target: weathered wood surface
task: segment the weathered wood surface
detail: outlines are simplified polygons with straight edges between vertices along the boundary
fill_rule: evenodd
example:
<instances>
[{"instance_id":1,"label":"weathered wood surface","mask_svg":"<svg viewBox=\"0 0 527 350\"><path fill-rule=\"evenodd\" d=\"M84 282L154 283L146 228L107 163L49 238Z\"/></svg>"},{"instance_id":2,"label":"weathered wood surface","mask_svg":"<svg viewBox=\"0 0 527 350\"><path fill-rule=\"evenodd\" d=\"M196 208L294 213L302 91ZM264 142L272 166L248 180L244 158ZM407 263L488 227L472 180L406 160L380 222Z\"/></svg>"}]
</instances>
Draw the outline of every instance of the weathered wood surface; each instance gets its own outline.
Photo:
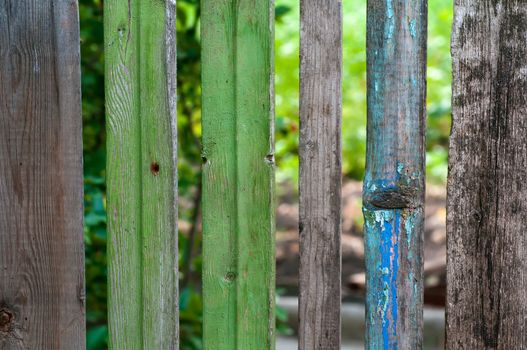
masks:
<instances>
[{"instance_id":1,"label":"weathered wood surface","mask_svg":"<svg viewBox=\"0 0 527 350\"><path fill-rule=\"evenodd\" d=\"M203 340L205 349L240 349L249 350L274 349L274 264L274 199L273 83L272 50L274 21L272 1L228 0L202 0L202 84L203 108L202 112L203 134L203 277L204 323Z\"/></svg>"},{"instance_id":2,"label":"weathered wood surface","mask_svg":"<svg viewBox=\"0 0 527 350\"><path fill-rule=\"evenodd\" d=\"M527 236L524 231L527 220L527 188L525 184L527 161L527 1L488 1L456 0L452 49L453 57L453 123L450 150L447 215L448 270L447 277L447 349L527 349Z\"/></svg>"},{"instance_id":3,"label":"weathered wood surface","mask_svg":"<svg viewBox=\"0 0 527 350\"><path fill-rule=\"evenodd\" d=\"M17 1L1 0L0 5L0 349L83 349L85 345L85 298L84 279L82 151L79 29L77 1L69 0L58 1L44 0Z\"/></svg>"},{"instance_id":4,"label":"weathered wood surface","mask_svg":"<svg viewBox=\"0 0 527 350\"><path fill-rule=\"evenodd\" d=\"M341 167L342 41L342 5L340 0L323 1L313 0L302 0L300 7L301 16L300 49L300 139L299 150L300 162L299 201L300 252L299 341L299 349L305 350L316 349L340 349L341 259Z\"/></svg>"},{"instance_id":5,"label":"weathered wood surface","mask_svg":"<svg viewBox=\"0 0 527 350\"><path fill-rule=\"evenodd\" d=\"M139 0L106 0L105 5L105 35L107 126L108 239L110 347L116 349L176 349L178 342L177 214L176 135L176 90L175 23L175 1Z\"/></svg>"},{"instance_id":6,"label":"weathered wood surface","mask_svg":"<svg viewBox=\"0 0 527 350\"><path fill-rule=\"evenodd\" d=\"M423 215L425 176L425 128L427 10L427 0L396 1L392 0L369 0L367 24L368 117L367 161L363 195L365 223L366 281L367 292L366 311L366 349L418 349L422 348L423 304Z\"/></svg>"}]
</instances>

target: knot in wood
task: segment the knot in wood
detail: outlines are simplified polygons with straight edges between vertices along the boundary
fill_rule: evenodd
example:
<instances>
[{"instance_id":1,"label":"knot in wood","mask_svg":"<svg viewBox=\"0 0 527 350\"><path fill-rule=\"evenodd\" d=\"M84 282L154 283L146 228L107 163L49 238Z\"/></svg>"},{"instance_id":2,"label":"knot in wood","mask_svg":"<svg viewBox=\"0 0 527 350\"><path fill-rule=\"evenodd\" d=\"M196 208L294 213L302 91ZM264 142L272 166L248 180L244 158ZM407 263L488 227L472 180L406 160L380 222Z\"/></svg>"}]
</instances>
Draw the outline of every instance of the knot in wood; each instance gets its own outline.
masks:
<instances>
[{"instance_id":1,"label":"knot in wood","mask_svg":"<svg viewBox=\"0 0 527 350\"><path fill-rule=\"evenodd\" d=\"M13 314L9 311L1 308L0 313L0 331L3 332L9 332L11 329L11 325L13 317Z\"/></svg>"},{"instance_id":2,"label":"knot in wood","mask_svg":"<svg viewBox=\"0 0 527 350\"><path fill-rule=\"evenodd\" d=\"M228 272L225 276L224 278L226 282L233 282L236 278L236 273L234 272Z\"/></svg>"},{"instance_id":3,"label":"knot in wood","mask_svg":"<svg viewBox=\"0 0 527 350\"><path fill-rule=\"evenodd\" d=\"M365 194L364 199L365 205L369 205L376 208L383 209L396 209L415 208L421 206L421 195L418 189L407 187L400 187L386 190L382 189Z\"/></svg>"}]
</instances>

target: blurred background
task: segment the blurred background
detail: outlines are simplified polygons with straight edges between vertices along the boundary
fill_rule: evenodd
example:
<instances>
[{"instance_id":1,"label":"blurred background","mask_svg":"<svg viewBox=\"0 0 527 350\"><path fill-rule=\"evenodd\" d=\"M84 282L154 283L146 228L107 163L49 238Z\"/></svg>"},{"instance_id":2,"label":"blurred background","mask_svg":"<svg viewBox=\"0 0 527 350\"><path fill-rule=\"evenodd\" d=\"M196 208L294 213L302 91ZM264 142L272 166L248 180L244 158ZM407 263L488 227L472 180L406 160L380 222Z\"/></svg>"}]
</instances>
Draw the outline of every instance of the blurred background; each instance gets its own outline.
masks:
<instances>
[{"instance_id":1,"label":"blurred background","mask_svg":"<svg viewBox=\"0 0 527 350\"><path fill-rule=\"evenodd\" d=\"M200 39L200 0L177 0L178 72L179 189L180 193L179 234L181 350L202 350L201 254L200 189L201 168ZM279 337L277 350L295 349L296 308L298 287L298 138L299 42L299 0L276 0L275 54L276 88L277 234L277 326ZM366 138L366 0L344 0L343 93L343 277L343 349L361 349L364 323L364 255L361 204L361 181L364 171ZM88 349L107 349L107 309L105 161L104 60L103 29L103 0L80 0L84 142L86 274ZM445 288L445 193L451 108L451 75L450 38L453 8L452 0L429 0L427 174L425 269L425 349L442 349Z\"/></svg>"}]
</instances>

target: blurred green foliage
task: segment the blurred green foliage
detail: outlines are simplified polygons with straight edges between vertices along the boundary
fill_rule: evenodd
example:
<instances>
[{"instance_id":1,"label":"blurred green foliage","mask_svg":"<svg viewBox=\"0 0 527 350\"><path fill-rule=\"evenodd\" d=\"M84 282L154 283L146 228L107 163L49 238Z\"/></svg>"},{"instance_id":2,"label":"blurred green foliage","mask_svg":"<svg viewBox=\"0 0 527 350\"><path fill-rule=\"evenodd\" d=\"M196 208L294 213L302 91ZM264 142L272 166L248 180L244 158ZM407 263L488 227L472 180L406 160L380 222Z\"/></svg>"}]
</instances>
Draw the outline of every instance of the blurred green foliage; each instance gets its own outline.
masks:
<instances>
[{"instance_id":1,"label":"blurred green foliage","mask_svg":"<svg viewBox=\"0 0 527 350\"><path fill-rule=\"evenodd\" d=\"M366 0L343 1L343 172L346 177L358 180L362 179L365 165L366 135ZM453 7L452 0L429 0L428 83L427 173L429 181L441 184L446 181L448 140L450 129L451 70L450 41ZM277 22L275 34L276 40L276 128L277 132L276 149L278 169L277 178L278 182L292 180L295 185L298 180L298 159L299 37L299 11L298 0L277 0L277 7L287 7L292 10Z\"/></svg>"},{"instance_id":2,"label":"blurred green foliage","mask_svg":"<svg viewBox=\"0 0 527 350\"><path fill-rule=\"evenodd\" d=\"M85 213L84 224L86 271L87 307L87 349L102 349L106 347L108 334L106 301L107 295L106 242L105 178L105 124L104 101L104 71L103 46L102 1L98 0L80 0L79 5L81 24L81 40L82 96L83 124Z\"/></svg>"},{"instance_id":3,"label":"blurred green foliage","mask_svg":"<svg viewBox=\"0 0 527 350\"><path fill-rule=\"evenodd\" d=\"M180 270L182 274L182 289L180 294L181 350L201 350L202 310L200 287L201 266L199 220L200 209L201 149L200 52L199 29L200 9L199 0L177 0L178 63L178 112L180 217ZM107 307L105 164L104 62L103 29L103 0L80 0L82 71L85 183L85 220L87 315L87 350L107 348ZM277 181L296 188L298 177L298 111L299 17L298 0L276 0L276 139ZM365 50L366 0L344 1L343 137L344 173L348 178L361 180L364 170L366 127L366 54ZM450 125L450 88L451 76L449 42L452 17L452 0L429 0L428 96L427 172L430 181L444 183L446 178L448 137ZM287 316L282 310L277 310L277 329L282 332L289 332L285 323Z\"/></svg>"}]
</instances>

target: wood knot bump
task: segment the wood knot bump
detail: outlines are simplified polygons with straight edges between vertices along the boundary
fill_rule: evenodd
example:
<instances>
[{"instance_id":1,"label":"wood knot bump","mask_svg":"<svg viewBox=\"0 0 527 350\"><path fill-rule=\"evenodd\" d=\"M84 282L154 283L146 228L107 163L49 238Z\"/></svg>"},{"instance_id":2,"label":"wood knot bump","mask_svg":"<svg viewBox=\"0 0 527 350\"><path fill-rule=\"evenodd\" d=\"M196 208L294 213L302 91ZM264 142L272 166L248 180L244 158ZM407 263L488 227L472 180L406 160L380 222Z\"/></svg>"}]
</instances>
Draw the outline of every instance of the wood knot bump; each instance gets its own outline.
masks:
<instances>
[{"instance_id":1,"label":"wood knot bump","mask_svg":"<svg viewBox=\"0 0 527 350\"><path fill-rule=\"evenodd\" d=\"M270 165L274 165L275 163L275 158L273 153L269 153L271 154L267 154L265 158L265 162Z\"/></svg>"},{"instance_id":2,"label":"wood knot bump","mask_svg":"<svg viewBox=\"0 0 527 350\"><path fill-rule=\"evenodd\" d=\"M236 273L234 272L228 272L225 276L224 278L226 282L233 282L236 278Z\"/></svg>"},{"instance_id":3,"label":"wood knot bump","mask_svg":"<svg viewBox=\"0 0 527 350\"><path fill-rule=\"evenodd\" d=\"M13 314L9 311L5 309L1 309L0 312L0 331L3 332L8 332L11 330L11 326L13 318Z\"/></svg>"}]
</instances>

